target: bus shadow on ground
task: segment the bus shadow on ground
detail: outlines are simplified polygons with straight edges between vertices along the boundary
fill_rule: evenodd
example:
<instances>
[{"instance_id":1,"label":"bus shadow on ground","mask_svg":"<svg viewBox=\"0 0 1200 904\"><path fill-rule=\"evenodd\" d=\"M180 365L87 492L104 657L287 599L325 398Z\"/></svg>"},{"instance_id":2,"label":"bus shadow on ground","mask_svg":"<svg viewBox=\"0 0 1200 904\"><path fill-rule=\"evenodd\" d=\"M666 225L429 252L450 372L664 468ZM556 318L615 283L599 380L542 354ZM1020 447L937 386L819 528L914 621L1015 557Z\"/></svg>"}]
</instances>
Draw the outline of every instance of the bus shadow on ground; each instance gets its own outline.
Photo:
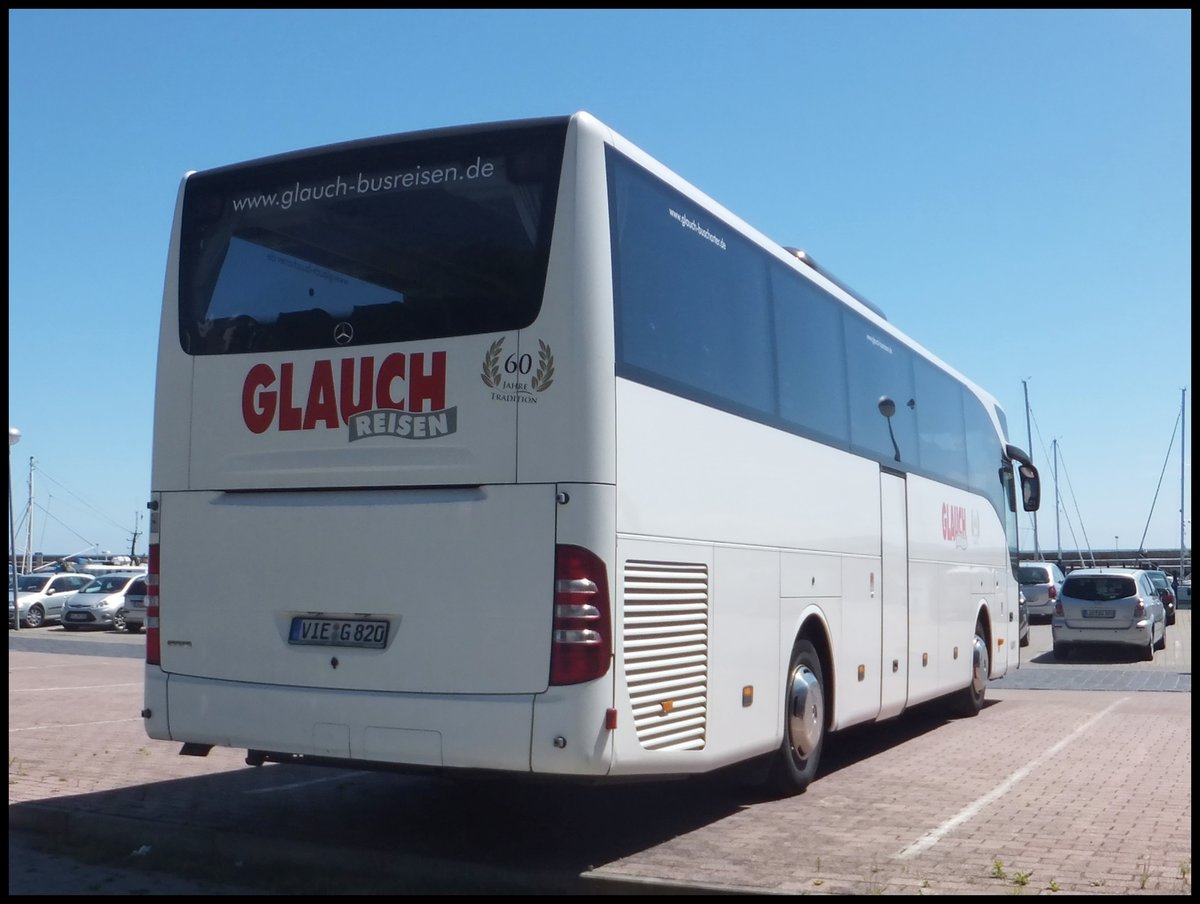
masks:
<instances>
[{"instance_id":1,"label":"bus shadow on ground","mask_svg":"<svg viewBox=\"0 0 1200 904\"><path fill-rule=\"evenodd\" d=\"M10 804L10 829L36 837L38 845L77 859L118 866L162 870L284 894L595 892L582 875L595 865L627 856L731 815L744 805L744 796L725 786L710 786L697 794L695 779L602 786L497 782L271 764L264 766L86 794Z\"/></svg>"},{"instance_id":2,"label":"bus shadow on ground","mask_svg":"<svg viewBox=\"0 0 1200 904\"><path fill-rule=\"evenodd\" d=\"M857 725L831 735L827 741L818 777L833 773L941 728L959 717L951 712L946 700L934 700L912 706L897 718L881 722ZM984 709L996 705L996 701L984 699Z\"/></svg>"},{"instance_id":3,"label":"bus shadow on ground","mask_svg":"<svg viewBox=\"0 0 1200 904\"><path fill-rule=\"evenodd\" d=\"M410 775L283 764L266 765L117 789L10 805L10 828L38 834L40 843L74 857L262 888L265 893L516 893L596 893L583 874L597 866L622 859L694 831L772 797L744 783L744 772L729 770L684 779L593 785ZM947 724L945 707L926 704L885 723L849 729L828 737L818 779Z\"/></svg>"}]
</instances>

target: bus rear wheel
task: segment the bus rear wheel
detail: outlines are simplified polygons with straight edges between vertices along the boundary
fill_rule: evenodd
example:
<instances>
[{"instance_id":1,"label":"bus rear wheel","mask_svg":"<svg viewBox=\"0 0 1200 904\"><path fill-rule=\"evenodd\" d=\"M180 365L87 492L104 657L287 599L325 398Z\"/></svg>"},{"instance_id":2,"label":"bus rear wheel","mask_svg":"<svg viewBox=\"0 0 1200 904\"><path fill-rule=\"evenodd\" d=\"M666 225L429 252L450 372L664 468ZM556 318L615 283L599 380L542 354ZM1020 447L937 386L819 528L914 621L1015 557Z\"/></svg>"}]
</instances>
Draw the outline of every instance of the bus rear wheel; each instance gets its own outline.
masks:
<instances>
[{"instance_id":1,"label":"bus rear wheel","mask_svg":"<svg viewBox=\"0 0 1200 904\"><path fill-rule=\"evenodd\" d=\"M967 716L973 716L979 713L983 706L988 682L990 678L990 652L983 623L981 619L976 625L972 647L971 680L967 687L958 693L957 708L960 714Z\"/></svg>"},{"instance_id":2,"label":"bus rear wheel","mask_svg":"<svg viewBox=\"0 0 1200 904\"><path fill-rule=\"evenodd\" d=\"M795 646L789 667L785 689L785 706L782 745L776 756L771 778L772 789L785 796L803 792L815 777L826 732L826 705L821 662L813 645L808 640L799 640Z\"/></svg>"}]
</instances>

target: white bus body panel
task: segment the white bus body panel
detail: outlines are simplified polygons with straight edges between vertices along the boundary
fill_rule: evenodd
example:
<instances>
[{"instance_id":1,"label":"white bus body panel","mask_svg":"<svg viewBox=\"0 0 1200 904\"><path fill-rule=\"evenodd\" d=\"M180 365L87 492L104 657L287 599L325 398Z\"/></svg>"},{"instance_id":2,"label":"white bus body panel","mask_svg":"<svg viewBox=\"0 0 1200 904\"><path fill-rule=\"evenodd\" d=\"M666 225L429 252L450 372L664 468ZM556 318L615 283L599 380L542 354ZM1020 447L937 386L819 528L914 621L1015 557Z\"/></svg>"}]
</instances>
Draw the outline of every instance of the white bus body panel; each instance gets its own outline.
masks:
<instances>
[{"instance_id":1,"label":"white bus body panel","mask_svg":"<svg viewBox=\"0 0 1200 904\"><path fill-rule=\"evenodd\" d=\"M617 379L618 530L623 534L702 538L711 542L879 557L879 464L779 431L625 379Z\"/></svg>"},{"instance_id":2,"label":"white bus body panel","mask_svg":"<svg viewBox=\"0 0 1200 904\"><path fill-rule=\"evenodd\" d=\"M882 683L881 702L878 718L883 719L901 714L908 701L909 639L909 579L908 566L907 480L885 472L881 477L881 523L882 549L881 574L878 583L882 596L881 679Z\"/></svg>"},{"instance_id":3,"label":"white bus body panel","mask_svg":"<svg viewBox=\"0 0 1200 904\"><path fill-rule=\"evenodd\" d=\"M555 240L549 262L544 304L535 323L520 332L520 357L531 364L531 372L515 380L518 455L517 482L589 482L611 484L615 482L615 448L612 428L614 413L614 329L606 183L594 175L604 170L604 138L608 133L586 114L569 130L557 210ZM552 366L554 382L538 391L528 377Z\"/></svg>"},{"instance_id":4,"label":"white bus body panel","mask_svg":"<svg viewBox=\"0 0 1200 904\"><path fill-rule=\"evenodd\" d=\"M516 401L510 398L497 398L480 379L480 369L490 347L502 334L424 341L391 346L363 346L343 351L328 349L193 358L192 450L189 485L194 489L261 489L373 486L418 486L514 482L516 457L498 452L515 447ZM395 398L411 397L414 371L438 375L444 365L445 408L433 409L426 400L385 416L362 414L367 436L353 415L349 425L319 417L334 410L327 388L340 386L341 362L348 361L357 375L365 363L377 372L387 360L402 361L407 378L393 379L391 389ZM279 412L264 433L253 433L243 419L244 398L253 382L250 369L265 366L275 379L265 391L276 395ZM285 429L281 424L283 410L295 411L301 429Z\"/></svg>"},{"instance_id":5,"label":"white bus body panel","mask_svg":"<svg viewBox=\"0 0 1200 904\"><path fill-rule=\"evenodd\" d=\"M587 684L547 689L553 542L548 534L557 508L562 540L601 549L614 538L612 486L566 485L556 488L568 501L556 501L554 486L494 487L476 491L409 491L391 501L383 494L371 505L359 493L279 494L275 514L304 524L339 512L343 547L328 550L341 556L360 556L362 540L376 537L374 553L389 557L375 575L322 566L327 549L276 549L276 559L311 556L315 567L297 575L282 563L247 623L200 627L180 609L230 615L250 602L234 590L229 601L192 598L182 607L181 587L213 583L203 569L174 570L181 584L168 580L163 590L162 643L164 668L146 667L147 732L150 737L306 755L436 767L597 776L608 773L612 738L603 718L613 699L611 674ZM362 601L362 592L382 592L392 607L362 605L369 613L396 612L395 634L386 651L290 646L284 641L289 610L281 612L275 592L289 590L289 580L320 581L323 573L329 583L320 592ZM389 543L379 520L396 511L423 524L416 542L404 547ZM237 504L221 494L188 494L192 506L164 504L165 513L197 523L196 512ZM205 634L209 655L182 642L184 623ZM273 564L269 561L233 570L231 583L254 578L246 569ZM262 519L241 526L267 529ZM180 541L203 539L181 533ZM203 552L221 553L211 543Z\"/></svg>"},{"instance_id":6,"label":"white bus body panel","mask_svg":"<svg viewBox=\"0 0 1200 904\"><path fill-rule=\"evenodd\" d=\"M972 667L972 642L975 624L982 613L989 622L991 637L991 677L1000 677L1006 672L1009 649L1006 624L1009 612L1004 593L996 592L1008 562L1007 542L1003 526L986 501L956 488L943 486L916 475L907 478L909 535L909 583L910 625L909 704L928 700L969 684Z\"/></svg>"},{"instance_id":7,"label":"white bus body panel","mask_svg":"<svg viewBox=\"0 0 1200 904\"><path fill-rule=\"evenodd\" d=\"M1008 552L1002 524L979 497L917 476L882 473L878 464L619 378L617 382L617 482L618 568L633 557L685 565L711 563L712 624L722 624L721 639L732 633L755 655L726 659L718 645L709 648L710 686L725 695L709 701L711 717L705 756L717 763L732 761L748 750L771 750L781 738L782 684L792 641L806 616L816 615L832 640L834 676L824 676L835 691L831 728L896 716L909 705L967 687L974 626L980 611L993 617L993 677L1004 673L1006 609L997 591ZM740 712L742 731L716 731L711 721L742 687L753 687L755 717ZM614 772L645 766L645 751L635 738L620 731ZM617 705L630 697L618 650ZM778 550L756 560L755 568L738 567L755 547ZM777 612L777 627L757 632L766 611ZM779 580L767 590L756 578L764 572ZM727 662L740 662L741 675L728 674ZM680 537L698 538L695 545L680 546Z\"/></svg>"},{"instance_id":8,"label":"white bus body panel","mask_svg":"<svg viewBox=\"0 0 1200 904\"><path fill-rule=\"evenodd\" d=\"M229 494L202 492L160 494L162 542L159 623L162 670L195 678L347 691L438 694L530 694L544 690L548 682L553 578L555 499L552 485L448 489L293 492ZM290 645L287 632L294 616L384 619L391 624L386 649Z\"/></svg>"},{"instance_id":9,"label":"white bus body panel","mask_svg":"<svg viewBox=\"0 0 1200 904\"><path fill-rule=\"evenodd\" d=\"M874 716L880 705L878 614L873 636L857 630L855 616L865 607L878 610L878 589L872 600L871 579L879 572L880 517L878 465L623 379L617 379L617 481L618 569L632 560L669 563L678 567L710 567L708 712L703 751L650 752L640 737L619 730L614 772L678 769L701 756L711 768L774 749L782 738L782 686L800 614L818 613L832 635L837 671L852 674L860 663L871 663L872 683L847 685L838 705ZM622 727L633 716L625 649L618 649L617 699ZM751 688L753 703L743 706L742 688ZM627 622L632 612L627 596L622 607ZM690 545L667 538L697 537Z\"/></svg>"},{"instance_id":10,"label":"white bus body panel","mask_svg":"<svg viewBox=\"0 0 1200 904\"><path fill-rule=\"evenodd\" d=\"M184 190L186 185L186 175L179 188L173 223L164 288L164 296L157 349L152 459L151 464L151 488L186 488L188 484L188 464L191 459L192 422L190 415L193 386L193 358L182 351L179 340L179 311L174 301L178 296L179 274L179 252Z\"/></svg>"}]
</instances>

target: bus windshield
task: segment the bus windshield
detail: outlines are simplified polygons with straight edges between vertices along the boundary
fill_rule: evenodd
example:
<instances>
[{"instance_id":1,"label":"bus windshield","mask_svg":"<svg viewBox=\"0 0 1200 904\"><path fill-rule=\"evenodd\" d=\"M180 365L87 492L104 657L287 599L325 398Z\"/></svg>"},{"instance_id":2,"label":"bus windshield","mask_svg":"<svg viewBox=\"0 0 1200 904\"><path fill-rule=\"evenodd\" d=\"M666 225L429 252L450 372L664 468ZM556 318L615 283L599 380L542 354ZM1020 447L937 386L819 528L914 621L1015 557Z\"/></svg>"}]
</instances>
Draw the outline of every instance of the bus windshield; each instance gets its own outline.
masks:
<instances>
[{"instance_id":1,"label":"bus windshield","mask_svg":"<svg viewBox=\"0 0 1200 904\"><path fill-rule=\"evenodd\" d=\"M185 352L202 355L362 345L520 329L532 322L541 306L565 134L565 121L434 139L382 140L309 155L285 155L248 166L192 175L187 182L182 216L179 299L180 341Z\"/></svg>"}]
</instances>

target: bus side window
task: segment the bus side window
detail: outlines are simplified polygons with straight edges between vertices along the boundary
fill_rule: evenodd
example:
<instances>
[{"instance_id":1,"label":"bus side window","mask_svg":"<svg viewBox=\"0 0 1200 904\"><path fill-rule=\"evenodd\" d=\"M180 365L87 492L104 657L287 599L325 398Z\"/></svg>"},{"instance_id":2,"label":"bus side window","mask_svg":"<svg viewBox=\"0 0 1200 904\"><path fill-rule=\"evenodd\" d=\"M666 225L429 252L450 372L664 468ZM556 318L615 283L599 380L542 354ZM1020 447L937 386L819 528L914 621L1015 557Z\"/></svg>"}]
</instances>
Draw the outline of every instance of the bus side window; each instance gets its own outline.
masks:
<instances>
[{"instance_id":1,"label":"bus side window","mask_svg":"<svg viewBox=\"0 0 1200 904\"><path fill-rule=\"evenodd\" d=\"M1006 495L1009 512L1017 512L1015 485L1012 469L1011 465L1007 464L1000 469L1000 478Z\"/></svg>"}]
</instances>

